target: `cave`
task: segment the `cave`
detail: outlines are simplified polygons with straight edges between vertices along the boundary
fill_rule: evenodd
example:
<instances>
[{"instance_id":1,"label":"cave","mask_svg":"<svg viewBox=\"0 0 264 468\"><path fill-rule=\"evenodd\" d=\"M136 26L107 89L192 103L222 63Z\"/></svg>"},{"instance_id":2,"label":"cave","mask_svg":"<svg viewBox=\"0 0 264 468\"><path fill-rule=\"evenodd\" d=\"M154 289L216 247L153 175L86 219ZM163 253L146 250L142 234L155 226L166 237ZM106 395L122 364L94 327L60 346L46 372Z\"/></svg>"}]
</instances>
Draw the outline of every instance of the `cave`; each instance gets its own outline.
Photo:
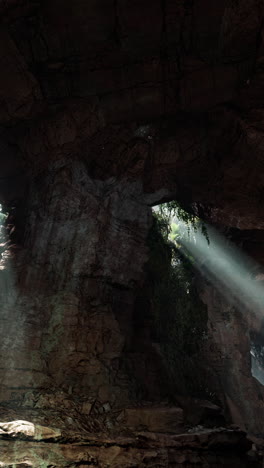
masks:
<instances>
[{"instance_id":1,"label":"cave","mask_svg":"<svg viewBox=\"0 0 264 468\"><path fill-rule=\"evenodd\" d=\"M264 389L262 379L263 340L264 196L264 29L264 0L100 0L88 2L77 0L1 0L0 5L0 205L0 466L4 468L68 468L90 466L104 468L261 467L263 462L264 434ZM185 353L177 359L173 347L174 373L169 376L162 346L171 333L169 321L162 334L153 328L154 289L150 287L151 259L160 258L156 285L161 285L169 267L169 241L151 257L150 239L155 225L154 207L175 202L189 219L199 219L203 226L218 233L229 252L238 251L244 259L240 289L233 288L232 276L215 276L213 281L198 269L191 269L189 296L195 297L195 307L186 306L186 316L195 322L201 313L203 345L192 354L193 370L189 372ZM217 262L212 259L199 261L207 272L212 271ZM171 307L168 294L167 305L159 309L160 320L164 320ZM230 295L224 294L222 280L229 284ZM184 287L179 293L189 305ZM184 322L179 320L175 330L179 332ZM187 346L188 336L184 335L182 349Z\"/></svg>"}]
</instances>

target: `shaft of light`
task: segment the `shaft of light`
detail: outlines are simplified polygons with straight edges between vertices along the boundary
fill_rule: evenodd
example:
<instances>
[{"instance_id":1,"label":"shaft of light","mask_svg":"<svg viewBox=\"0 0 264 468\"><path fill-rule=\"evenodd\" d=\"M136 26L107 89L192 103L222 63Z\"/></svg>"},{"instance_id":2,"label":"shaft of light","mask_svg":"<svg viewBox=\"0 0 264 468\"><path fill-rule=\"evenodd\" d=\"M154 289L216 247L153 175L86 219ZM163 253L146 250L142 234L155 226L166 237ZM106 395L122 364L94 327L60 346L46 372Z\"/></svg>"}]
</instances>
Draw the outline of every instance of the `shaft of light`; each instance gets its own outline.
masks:
<instances>
[{"instance_id":1,"label":"shaft of light","mask_svg":"<svg viewBox=\"0 0 264 468\"><path fill-rule=\"evenodd\" d=\"M173 220L179 225L182 236L181 242L183 254L193 257L195 264L199 269L225 296L228 300L232 300L238 306L264 316L264 288L261 281L256 281L256 274L259 269L259 265L243 253L230 242L211 227L207 225L207 230L209 238L209 245L205 236L198 230L196 232L192 226L188 227L183 223L177 219Z\"/></svg>"}]
</instances>

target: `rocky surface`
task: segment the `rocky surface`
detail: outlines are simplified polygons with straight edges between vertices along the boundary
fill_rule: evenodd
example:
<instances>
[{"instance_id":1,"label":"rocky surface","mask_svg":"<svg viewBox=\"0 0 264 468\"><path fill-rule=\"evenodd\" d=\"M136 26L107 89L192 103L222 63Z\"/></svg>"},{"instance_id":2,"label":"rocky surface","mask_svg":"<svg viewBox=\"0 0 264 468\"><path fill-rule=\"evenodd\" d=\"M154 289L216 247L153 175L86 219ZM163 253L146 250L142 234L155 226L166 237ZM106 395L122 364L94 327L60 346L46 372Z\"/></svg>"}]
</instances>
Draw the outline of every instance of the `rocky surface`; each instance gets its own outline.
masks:
<instances>
[{"instance_id":1,"label":"rocky surface","mask_svg":"<svg viewBox=\"0 0 264 468\"><path fill-rule=\"evenodd\" d=\"M148 467L169 466L173 467L190 466L211 467L230 466L236 467L248 466L245 454L251 446L242 431L222 428L212 430L200 429L194 433L186 433L174 435L145 432L138 432L134 436L118 437L114 439L104 436L98 437L91 435L63 433L58 441L59 431L51 428L43 427L34 428L32 424L25 421L14 421L10 423L1 423L0 444L1 453L0 458L0 466L5 468L14 467L18 468L51 466L55 468L89 466L124 468L139 466Z\"/></svg>"},{"instance_id":2,"label":"rocky surface","mask_svg":"<svg viewBox=\"0 0 264 468\"><path fill-rule=\"evenodd\" d=\"M134 284L141 278L144 261L147 257L145 240L151 221L150 209L141 203L140 188L137 183L121 182L118 187L111 179L105 182L90 180L83 164L75 162L72 166L58 168L57 177L51 172L47 178L43 178L37 192L32 191L31 208L25 220L26 242L23 249L16 253L14 263L12 255L3 257L0 274L2 308L0 333L3 353L0 365L2 400L15 399L27 391L56 387L67 394L104 402L117 400L121 403L130 399L129 390L133 393L133 382L129 382L122 368L122 354L125 346L129 346L129 338L132 333L133 291ZM125 273L127 265L131 266L130 274Z\"/></svg>"},{"instance_id":3,"label":"rocky surface","mask_svg":"<svg viewBox=\"0 0 264 468\"><path fill-rule=\"evenodd\" d=\"M46 2L23 0L0 1L0 158L1 158L0 201L10 213L6 230L2 230L2 246L8 242L0 261L0 413L50 426L53 420L73 429L100 431L103 425L112 423L106 414L117 409L131 408L135 402L142 401L142 383L126 367L128 357L140 368L143 384L149 374L149 356L132 346L135 291L142 284L147 257L146 238L151 224L151 205L175 198L213 222L249 231L252 239L258 229L258 240L254 248L256 257L263 261L259 245L263 243L263 0L94 1L48 0ZM231 409L232 418L255 433L263 435L262 390L249 374L249 339L245 336L245 326L236 315L229 321L224 319L225 305L221 309L209 290L205 299L209 307L211 340L216 345L211 353L214 382L219 382L223 403ZM168 449L129 446L121 449L114 444L106 449L108 459L113 461L118 454L118 466L124 466L125 451L132 452L130 466L168 466ZM152 387L155 387L152 404L160 403L159 365L151 356ZM10 456L10 440L4 440L5 464L24 463ZM90 450L82 464L106 463L103 449L98 463L90 459ZM51 446L62 457L61 446ZM22 452L30 447L23 442L19 449ZM100 457L94 448L91 457Z\"/></svg>"},{"instance_id":4,"label":"rocky surface","mask_svg":"<svg viewBox=\"0 0 264 468\"><path fill-rule=\"evenodd\" d=\"M126 408L124 412L124 422L127 427L134 430L139 430L145 427L150 431L153 432L163 433L174 432L176 433L183 429L183 410L180 408L160 408L150 407L148 408Z\"/></svg>"},{"instance_id":5,"label":"rocky surface","mask_svg":"<svg viewBox=\"0 0 264 468\"><path fill-rule=\"evenodd\" d=\"M60 430L55 430L51 428L42 426L36 425L27 421L23 421L19 420L20 421L15 421L3 423L0 423L0 434L2 438L6 437L10 438L19 438L19 437L32 439L37 440L51 440L55 441L61 438L62 435Z\"/></svg>"},{"instance_id":6,"label":"rocky surface","mask_svg":"<svg viewBox=\"0 0 264 468\"><path fill-rule=\"evenodd\" d=\"M212 286L207 285L203 298L208 305L208 315L209 339L207 345L207 351L210 356L211 377L217 387L222 389L222 397L228 407L233 422L252 433L262 434L263 430L263 421L262 417L264 393L263 386L254 378L252 378L250 349L251 345L249 332L253 330L260 330L260 321L257 317L253 320L251 316L243 313L237 310L225 300L219 294Z\"/></svg>"},{"instance_id":7,"label":"rocky surface","mask_svg":"<svg viewBox=\"0 0 264 468\"><path fill-rule=\"evenodd\" d=\"M134 3L102 0L85 5L79 0L73 4L71 0L63 1L63 14L60 0L44 2L20 0L9 0L1 3L1 100L2 144L4 148L1 185L2 196L8 201L16 193L20 195L26 176L42 174L48 163L63 158L65 162L80 156L93 178L104 178L114 176L120 180L126 175L144 180L144 190L151 193L161 188L183 201L199 203L210 207L212 216L218 221L242 228L263 228L261 200L262 188L262 143L263 7L262 0L212 2L207 0L198 3L181 0L175 2L145 1ZM6 145L10 154L6 158Z\"/></svg>"}]
</instances>

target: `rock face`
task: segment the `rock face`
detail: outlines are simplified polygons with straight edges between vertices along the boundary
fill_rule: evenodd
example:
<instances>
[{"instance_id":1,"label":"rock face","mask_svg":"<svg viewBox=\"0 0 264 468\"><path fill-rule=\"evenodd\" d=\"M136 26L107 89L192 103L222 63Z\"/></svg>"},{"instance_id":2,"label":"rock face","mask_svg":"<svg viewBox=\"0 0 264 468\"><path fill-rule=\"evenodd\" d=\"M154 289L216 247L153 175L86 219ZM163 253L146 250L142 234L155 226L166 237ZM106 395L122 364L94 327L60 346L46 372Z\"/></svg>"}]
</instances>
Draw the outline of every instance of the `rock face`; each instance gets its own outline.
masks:
<instances>
[{"instance_id":1,"label":"rock face","mask_svg":"<svg viewBox=\"0 0 264 468\"><path fill-rule=\"evenodd\" d=\"M24 437L36 440L51 440L49 439L55 440L61 437L61 431L52 429L47 427L43 427L26 421L11 421L13 422L0 423L0 433L2 437L10 437L15 438Z\"/></svg>"},{"instance_id":2,"label":"rock face","mask_svg":"<svg viewBox=\"0 0 264 468\"><path fill-rule=\"evenodd\" d=\"M77 394L103 401L119 399L119 403L128 398L129 383L125 381L120 362L125 344L125 340L129 338L133 307L133 284L140 279L146 253L145 240L151 220L150 211L141 201L142 189L135 183L116 185L110 180L105 182L91 181L83 164L74 163L72 167L58 167L55 179L53 175L42 181L37 193L32 193L31 207L26 220L26 248L17 253L15 266L12 257L3 259L3 268L0 273L2 282L1 296L3 303L1 318L1 338L3 352L1 367L1 387L8 400L7 388L13 393L22 388L28 390L55 386L71 394ZM131 266L130 274L125 274L127 265Z\"/></svg>"},{"instance_id":3,"label":"rock face","mask_svg":"<svg viewBox=\"0 0 264 468\"><path fill-rule=\"evenodd\" d=\"M57 444L57 431L50 428L42 428L42 434L35 440L34 432L28 431L32 424L22 421L5 424L7 430L4 437L0 434L1 461L0 466L5 468L14 467L21 468L47 466L51 465L55 468L94 466L119 468L117 467L127 468L135 466L146 467L168 466L175 467L182 467L187 465L203 467L211 466L219 467L223 466L244 467L248 466L245 457L245 451L252 445L245 439L245 434L240 431L222 429L196 432L195 434L168 435L145 432L137 433L137 437L118 437L113 440L104 437L99 439L95 437L86 438L80 435L75 435L75 441L70 434L64 433L60 442ZM45 442L45 434L49 434L49 441ZM25 428L24 433L21 429L22 423ZM12 443L7 439L12 437ZM17 439L13 440L14 434Z\"/></svg>"},{"instance_id":4,"label":"rock face","mask_svg":"<svg viewBox=\"0 0 264 468\"><path fill-rule=\"evenodd\" d=\"M183 428L183 410L179 408L156 408L150 407L152 408L126 408L124 416L125 424L130 428L134 430L138 430L146 428L151 432L164 433L174 432L176 433Z\"/></svg>"},{"instance_id":5,"label":"rock face","mask_svg":"<svg viewBox=\"0 0 264 468\"><path fill-rule=\"evenodd\" d=\"M0 123L1 163L0 200L9 213L7 229L2 229L2 245L11 240L0 261L0 400L4 420L30 417L30 422L64 427L68 424L73 429L99 430L112 424L107 415L109 410L128 408L141 399L141 386L126 368L127 355L146 370L148 356L132 347L135 290L142 284L147 256L146 239L151 223L151 206L175 198L213 222L243 230L260 231L254 254L263 240L263 96L263 0L220 1L101 1L93 2L10 0L0 2ZM220 369L221 393L225 396L232 414L240 413L240 423L255 433L263 433L261 422L263 411L258 396L263 391L249 374L249 362L242 355L248 352L248 339L240 339L244 331L240 318L232 319L232 332L226 332L218 307L208 292L212 339L226 359L237 356L233 363ZM168 466L168 455L152 447L145 455L137 447L130 450L140 466ZM159 400L158 366L154 363L155 399ZM108 458L114 460L120 449L112 446ZM4 464L20 463L7 455ZM84 464L95 464L88 453ZM117 466L126 466L122 458Z\"/></svg>"},{"instance_id":6,"label":"rock face","mask_svg":"<svg viewBox=\"0 0 264 468\"><path fill-rule=\"evenodd\" d=\"M210 356L209 362L211 367L211 375L212 379L221 389L222 397L228 407L233 422L252 433L262 434L263 428L262 412L264 393L264 389L262 384L252 377L251 366L251 345L250 332L257 332L261 333L261 327L262 323L261 318L248 315L237 310L224 299L221 296L212 286L207 285L204 291L203 299L208 306L208 317L209 337L207 345L207 352Z\"/></svg>"}]
</instances>

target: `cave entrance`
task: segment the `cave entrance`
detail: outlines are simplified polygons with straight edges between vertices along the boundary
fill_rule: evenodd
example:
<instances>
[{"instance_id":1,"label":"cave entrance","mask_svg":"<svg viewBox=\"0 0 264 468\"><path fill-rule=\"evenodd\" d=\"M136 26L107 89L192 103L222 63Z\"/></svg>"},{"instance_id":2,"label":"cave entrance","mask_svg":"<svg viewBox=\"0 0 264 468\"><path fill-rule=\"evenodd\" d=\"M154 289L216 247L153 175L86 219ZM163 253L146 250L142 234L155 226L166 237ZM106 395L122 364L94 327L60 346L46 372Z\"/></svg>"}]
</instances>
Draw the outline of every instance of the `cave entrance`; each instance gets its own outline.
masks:
<instances>
[{"instance_id":1,"label":"cave entrance","mask_svg":"<svg viewBox=\"0 0 264 468\"><path fill-rule=\"evenodd\" d=\"M136 330L141 330L145 340L148 334L150 341L149 346L156 354L155 361L162 360L161 369L166 369L161 379L161 385L167 392L166 396L173 398L175 394L191 395L196 397L205 398L210 397L203 367L202 347L207 335L207 311L199 295L195 277L197 273L191 257L185 249L182 239L188 237L193 240L192 227L198 228L199 220L178 207L175 202L157 206L153 208L153 223L148 237L149 259L146 265L146 281L137 303L137 317Z\"/></svg>"},{"instance_id":2,"label":"cave entrance","mask_svg":"<svg viewBox=\"0 0 264 468\"><path fill-rule=\"evenodd\" d=\"M165 218L165 228L163 228L169 241L173 241L179 249L182 255L193 263L195 269L200 271L201 274L208 279L225 298L243 312L257 315L262 318L263 314L264 294L264 289L262 281L258 281L255 272L260 270L261 266L255 261L235 245L232 241L232 236L227 230L227 235L222 234L214 228L201 220L194 215L186 212L172 202L158 207L154 208L154 213L163 222ZM168 227L166 233L166 222Z\"/></svg>"},{"instance_id":3,"label":"cave entrance","mask_svg":"<svg viewBox=\"0 0 264 468\"><path fill-rule=\"evenodd\" d=\"M173 329L178 327L177 346L187 340L192 339L196 346L206 338L206 332L205 319L192 313L192 309L196 309L195 304L199 295L197 291L197 276L201 275L215 287L223 298L244 316L250 330L250 317L255 317L259 320L263 315L264 289L261 281L257 281L254 272L258 271L260 267L256 262L236 247L228 236L224 236L192 214L186 212L175 202L157 206L153 208L154 222L154 228L158 230L160 238L156 235L156 244L160 241L159 247L156 246L155 261L152 260L153 265L167 263L174 272L174 278L171 282L166 279L164 287L163 285L166 274L158 280L154 296L154 302L157 308L155 312L165 342L167 336L173 336ZM264 383L264 344L263 335L256 336L251 334L251 346L250 350L251 362L251 374L263 385ZM167 330L163 330L164 324L164 311L169 314ZM175 312L179 320L178 324L174 323L174 316ZM167 339L167 348L173 344L168 345L170 338ZM166 246L162 245L161 238ZM186 351L183 344L182 350ZM173 296L175 291L177 298ZM188 320L192 323L187 325Z\"/></svg>"}]
</instances>

